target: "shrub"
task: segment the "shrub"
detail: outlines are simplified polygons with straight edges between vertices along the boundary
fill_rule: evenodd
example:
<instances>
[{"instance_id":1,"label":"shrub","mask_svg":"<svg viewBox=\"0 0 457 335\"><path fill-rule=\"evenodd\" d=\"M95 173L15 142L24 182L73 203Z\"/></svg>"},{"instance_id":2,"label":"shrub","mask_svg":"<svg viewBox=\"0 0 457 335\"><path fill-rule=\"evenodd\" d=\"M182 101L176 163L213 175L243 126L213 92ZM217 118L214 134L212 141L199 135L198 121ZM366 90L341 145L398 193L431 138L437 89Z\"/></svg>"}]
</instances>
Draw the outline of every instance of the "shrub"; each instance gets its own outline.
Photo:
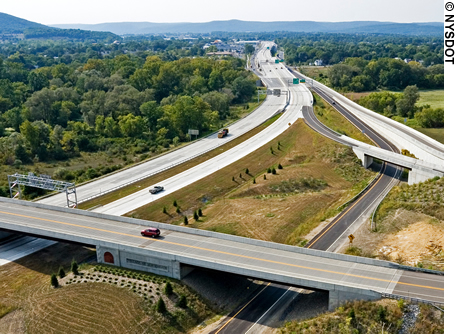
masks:
<instances>
[{"instance_id":1,"label":"shrub","mask_svg":"<svg viewBox=\"0 0 457 335\"><path fill-rule=\"evenodd\" d=\"M51 276L51 285L56 288L59 286L58 280L56 274L53 273Z\"/></svg>"},{"instance_id":2,"label":"shrub","mask_svg":"<svg viewBox=\"0 0 457 335\"><path fill-rule=\"evenodd\" d=\"M182 308L186 308L187 306L187 300L186 296L182 295L181 295L179 300L177 304L178 307Z\"/></svg>"},{"instance_id":3,"label":"shrub","mask_svg":"<svg viewBox=\"0 0 457 335\"><path fill-rule=\"evenodd\" d=\"M60 278L64 278L65 276L66 275L64 270L62 266L59 268L58 274Z\"/></svg>"},{"instance_id":4,"label":"shrub","mask_svg":"<svg viewBox=\"0 0 457 335\"><path fill-rule=\"evenodd\" d=\"M164 302L162 298L160 298L157 303L156 309L157 307L157 312L162 313L162 314L166 312L166 307Z\"/></svg>"},{"instance_id":5,"label":"shrub","mask_svg":"<svg viewBox=\"0 0 457 335\"><path fill-rule=\"evenodd\" d=\"M256 180L257 179L253 178L253 184L256 184Z\"/></svg>"},{"instance_id":6,"label":"shrub","mask_svg":"<svg viewBox=\"0 0 457 335\"><path fill-rule=\"evenodd\" d=\"M273 167L271 171L273 175L276 175L276 169L274 168Z\"/></svg>"},{"instance_id":7,"label":"shrub","mask_svg":"<svg viewBox=\"0 0 457 335\"><path fill-rule=\"evenodd\" d=\"M278 169L283 169L282 165L280 164L278 164Z\"/></svg>"},{"instance_id":8,"label":"shrub","mask_svg":"<svg viewBox=\"0 0 457 335\"><path fill-rule=\"evenodd\" d=\"M239 177L242 178L242 174L240 173Z\"/></svg>"},{"instance_id":9,"label":"shrub","mask_svg":"<svg viewBox=\"0 0 457 335\"><path fill-rule=\"evenodd\" d=\"M188 225L188 220L187 216L184 216L184 225Z\"/></svg>"},{"instance_id":10,"label":"shrub","mask_svg":"<svg viewBox=\"0 0 457 335\"><path fill-rule=\"evenodd\" d=\"M232 177L232 181L235 181L235 177Z\"/></svg>"},{"instance_id":11,"label":"shrub","mask_svg":"<svg viewBox=\"0 0 457 335\"><path fill-rule=\"evenodd\" d=\"M203 215L201 208L199 208L198 210L198 214L201 218Z\"/></svg>"},{"instance_id":12,"label":"shrub","mask_svg":"<svg viewBox=\"0 0 457 335\"><path fill-rule=\"evenodd\" d=\"M165 214L167 214L167 210L165 206L164 205L162 212Z\"/></svg>"},{"instance_id":13,"label":"shrub","mask_svg":"<svg viewBox=\"0 0 457 335\"><path fill-rule=\"evenodd\" d=\"M169 296L173 293L173 289L170 283L171 282L167 282L164 289L164 293L168 296Z\"/></svg>"},{"instance_id":14,"label":"shrub","mask_svg":"<svg viewBox=\"0 0 457 335\"><path fill-rule=\"evenodd\" d=\"M74 275L78 275L79 274L78 269L78 264L74 259L71 264L71 271L72 271Z\"/></svg>"},{"instance_id":15,"label":"shrub","mask_svg":"<svg viewBox=\"0 0 457 335\"><path fill-rule=\"evenodd\" d=\"M199 217L197 211L194 211L193 217L195 221L198 221Z\"/></svg>"},{"instance_id":16,"label":"shrub","mask_svg":"<svg viewBox=\"0 0 457 335\"><path fill-rule=\"evenodd\" d=\"M268 179L266 178L266 174L265 173L263 177L264 179L264 180Z\"/></svg>"},{"instance_id":17,"label":"shrub","mask_svg":"<svg viewBox=\"0 0 457 335\"><path fill-rule=\"evenodd\" d=\"M174 199L173 204L174 207L178 207L177 201L175 200Z\"/></svg>"},{"instance_id":18,"label":"shrub","mask_svg":"<svg viewBox=\"0 0 457 335\"><path fill-rule=\"evenodd\" d=\"M249 169L247 167L245 170L246 175L247 174L249 174Z\"/></svg>"},{"instance_id":19,"label":"shrub","mask_svg":"<svg viewBox=\"0 0 457 335\"><path fill-rule=\"evenodd\" d=\"M271 173L271 168L268 168L267 171L267 173Z\"/></svg>"},{"instance_id":20,"label":"shrub","mask_svg":"<svg viewBox=\"0 0 457 335\"><path fill-rule=\"evenodd\" d=\"M177 207L176 210L177 213L179 214L181 211L179 207Z\"/></svg>"}]
</instances>

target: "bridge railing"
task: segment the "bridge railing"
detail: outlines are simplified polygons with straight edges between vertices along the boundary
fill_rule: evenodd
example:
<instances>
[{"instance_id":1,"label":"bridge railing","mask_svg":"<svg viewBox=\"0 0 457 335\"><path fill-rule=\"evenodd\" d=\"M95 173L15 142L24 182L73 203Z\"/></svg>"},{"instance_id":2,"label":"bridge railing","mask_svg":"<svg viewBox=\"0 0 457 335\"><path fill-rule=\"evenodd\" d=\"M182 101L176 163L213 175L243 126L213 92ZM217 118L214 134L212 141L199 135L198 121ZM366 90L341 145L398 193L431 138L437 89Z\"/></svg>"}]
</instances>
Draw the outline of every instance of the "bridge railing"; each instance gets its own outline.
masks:
<instances>
[{"instance_id":1,"label":"bridge railing","mask_svg":"<svg viewBox=\"0 0 457 335\"><path fill-rule=\"evenodd\" d=\"M410 301L412 303L420 303L429 304L435 306L436 305L444 307L444 303L436 302L422 299L411 297L400 295L386 293L382 293L381 295L383 298L387 298L399 300L402 299L406 301Z\"/></svg>"}]
</instances>

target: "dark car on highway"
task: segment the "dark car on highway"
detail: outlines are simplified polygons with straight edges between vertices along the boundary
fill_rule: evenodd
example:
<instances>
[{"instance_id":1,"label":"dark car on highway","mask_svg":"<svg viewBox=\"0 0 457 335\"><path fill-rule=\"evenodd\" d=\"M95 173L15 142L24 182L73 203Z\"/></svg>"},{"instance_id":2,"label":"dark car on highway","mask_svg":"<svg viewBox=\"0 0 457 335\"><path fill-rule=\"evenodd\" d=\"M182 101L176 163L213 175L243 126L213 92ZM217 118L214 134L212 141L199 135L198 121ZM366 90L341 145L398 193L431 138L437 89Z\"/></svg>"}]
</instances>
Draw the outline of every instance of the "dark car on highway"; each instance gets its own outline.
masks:
<instances>
[{"instance_id":1,"label":"dark car on highway","mask_svg":"<svg viewBox=\"0 0 457 335\"><path fill-rule=\"evenodd\" d=\"M141 235L144 236L155 237L159 237L160 235L160 230L157 228L149 228L141 231Z\"/></svg>"},{"instance_id":2,"label":"dark car on highway","mask_svg":"<svg viewBox=\"0 0 457 335\"><path fill-rule=\"evenodd\" d=\"M153 188L148 191L152 194L155 194L165 189L163 188L165 187L159 186L154 186Z\"/></svg>"}]
</instances>

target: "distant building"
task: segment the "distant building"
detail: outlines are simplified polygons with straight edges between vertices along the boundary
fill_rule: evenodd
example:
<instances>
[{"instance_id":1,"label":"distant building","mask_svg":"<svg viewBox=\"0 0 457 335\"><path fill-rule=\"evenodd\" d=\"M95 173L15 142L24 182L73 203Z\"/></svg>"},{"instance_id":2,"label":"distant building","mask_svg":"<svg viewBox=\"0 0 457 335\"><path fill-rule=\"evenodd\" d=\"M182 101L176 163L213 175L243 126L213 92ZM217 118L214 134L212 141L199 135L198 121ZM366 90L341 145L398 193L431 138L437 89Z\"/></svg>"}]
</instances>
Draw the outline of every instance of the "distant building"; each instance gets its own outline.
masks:
<instances>
[{"instance_id":1,"label":"distant building","mask_svg":"<svg viewBox=\"0 0 457 335\"><path fill-rule=\"evenodd\" d=\"M323 66L323 61L319 59L317 59L316 61L315 59L314 65L317 66Z\"/></svg>"}]
</instances>

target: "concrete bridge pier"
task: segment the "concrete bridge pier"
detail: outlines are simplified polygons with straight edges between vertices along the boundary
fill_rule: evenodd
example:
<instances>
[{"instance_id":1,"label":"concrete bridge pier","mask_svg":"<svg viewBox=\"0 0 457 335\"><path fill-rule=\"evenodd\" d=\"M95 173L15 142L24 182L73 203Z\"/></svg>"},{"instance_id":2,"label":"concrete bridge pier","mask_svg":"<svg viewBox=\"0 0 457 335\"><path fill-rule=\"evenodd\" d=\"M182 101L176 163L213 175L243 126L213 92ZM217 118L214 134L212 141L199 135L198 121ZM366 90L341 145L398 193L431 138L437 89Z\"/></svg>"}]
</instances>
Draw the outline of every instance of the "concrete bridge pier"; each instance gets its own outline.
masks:
<instances>
[{"instance_id":1,"label":"concrete bridge pier","mask_svg":"<svg viewBox=\"0 0 457 335\"><path fill-rule=\"evenodd\" d=\"M356 155L362 162L362 164L364 168L368 168L373 162L373 158L369 156L367 156L364 152L360 150L355 147L352 147L353 151Z\"/></svg>"},{"instance_id":2,"label":"concrete bridge pier","mask_svg":"<svg viewBox=\"0 0 457 335\"><path fill-rule=\"evenodd\" d=\"M359 300L377 300L382 298L381 294L377 292L373 291L363 290L357 289L353 289L345 287L344 289L339 290L337 289L329 291L329 298L328 307L329 311L334 311L338 307L346 302L350 301Z\"/></svg>"}]
</instances>

